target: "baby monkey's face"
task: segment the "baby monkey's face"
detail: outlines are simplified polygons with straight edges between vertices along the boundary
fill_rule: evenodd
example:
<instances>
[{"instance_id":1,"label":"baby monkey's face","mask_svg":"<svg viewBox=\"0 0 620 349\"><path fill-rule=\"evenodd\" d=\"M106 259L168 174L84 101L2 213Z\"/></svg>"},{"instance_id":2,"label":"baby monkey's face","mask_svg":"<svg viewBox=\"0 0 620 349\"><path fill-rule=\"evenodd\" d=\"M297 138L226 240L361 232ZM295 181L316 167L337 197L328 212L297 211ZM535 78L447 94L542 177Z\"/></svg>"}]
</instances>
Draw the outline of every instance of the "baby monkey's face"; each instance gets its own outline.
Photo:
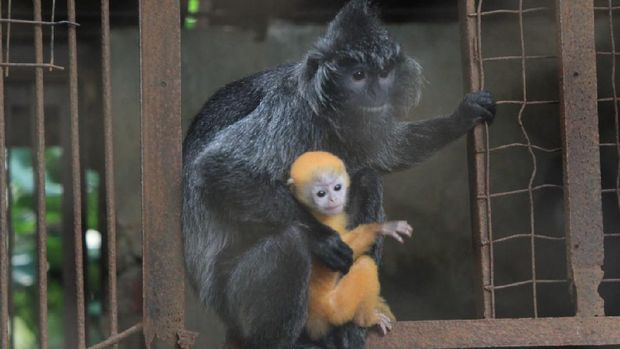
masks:
<instances>
[{"instance_id":1,"label":"baby monkey's face","mask_svg":"<svg viewBox=\"0 0 620 349\"><path fill-rule=\"evenodd\" d=\"M343 212L346 204L348 187L344 176L340 174L323 173L315 177L308 194L311 198L310 202L312 202L316 211L321 214L326 215L335 215Z\"/></svg>"}]
</instances>

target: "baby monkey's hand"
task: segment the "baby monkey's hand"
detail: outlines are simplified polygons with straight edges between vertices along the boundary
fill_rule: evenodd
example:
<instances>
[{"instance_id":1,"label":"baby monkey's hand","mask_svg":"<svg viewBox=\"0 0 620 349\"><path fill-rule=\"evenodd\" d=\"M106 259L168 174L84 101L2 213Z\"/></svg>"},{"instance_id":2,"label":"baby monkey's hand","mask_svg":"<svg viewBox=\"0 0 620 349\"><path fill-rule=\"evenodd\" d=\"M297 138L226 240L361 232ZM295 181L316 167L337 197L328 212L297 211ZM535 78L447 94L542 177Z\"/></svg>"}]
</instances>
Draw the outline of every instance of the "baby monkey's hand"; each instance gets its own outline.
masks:
<instances>
[{"instance_id":1,"label":"baby monkey's hand","mask_svg":"<svg viewBox=\"0 0 620 349\"><path fill-rule=\"evenodd\" d=\"M380 231L382 235L391 236L402 244L404 241L402 236L410 237L412 236L413 228L405 221L388 221L390 222L383 223L381 227L381 231Z\"/></svg>"}]
</instances>

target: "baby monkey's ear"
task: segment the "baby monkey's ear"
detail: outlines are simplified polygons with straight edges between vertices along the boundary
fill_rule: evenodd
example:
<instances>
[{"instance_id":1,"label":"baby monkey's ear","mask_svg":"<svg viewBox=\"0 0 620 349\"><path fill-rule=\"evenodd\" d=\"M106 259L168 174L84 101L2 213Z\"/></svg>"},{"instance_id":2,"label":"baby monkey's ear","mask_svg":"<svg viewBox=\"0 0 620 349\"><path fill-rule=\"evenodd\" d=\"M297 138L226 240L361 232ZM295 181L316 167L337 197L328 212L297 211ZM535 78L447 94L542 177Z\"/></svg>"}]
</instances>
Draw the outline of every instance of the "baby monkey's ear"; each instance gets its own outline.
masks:
<instances>
[{"instance_id":1,"label":"baby monkey's ear","mask_svg":"<svg viewBox=\"0 0 620 349\"><path fill-rule=\"evenodd\" d=\"M290 189L293 189L295 182L294 184L294 179L292 178L290 178L286 181L288 182L286 182Z\"/></svg>"}]
</instances>

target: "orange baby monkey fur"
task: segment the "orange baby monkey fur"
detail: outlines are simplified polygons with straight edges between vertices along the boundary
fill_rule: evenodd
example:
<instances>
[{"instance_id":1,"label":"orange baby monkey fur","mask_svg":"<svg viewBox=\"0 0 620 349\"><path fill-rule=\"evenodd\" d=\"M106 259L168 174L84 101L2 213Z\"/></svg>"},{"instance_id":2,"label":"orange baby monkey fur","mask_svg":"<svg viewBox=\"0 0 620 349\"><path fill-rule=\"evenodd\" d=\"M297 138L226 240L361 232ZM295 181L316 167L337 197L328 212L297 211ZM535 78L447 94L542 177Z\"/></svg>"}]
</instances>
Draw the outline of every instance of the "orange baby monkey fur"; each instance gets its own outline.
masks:
<instances>
[{"instance_id":1,"label":"orange baby monkey fur","mask_svg":"<svg viewBox=\"0 0 620 349\"><path fill-rule=\"evenodd\" d=\"M338 233L343 241L352 249L354 262L347 274L343 276L320 263L314 261L309 287L308 318L306 330L310 338L315 340L325 336L332 326L337 326L352 321L359 326L370 327L382 323L386 324L396 320L389 307L380 296L380 288L377 265L371 257L364 255L374 243L383 226L379 223L360 225L350 232L346 229L348 218L344 211L331 215L319 212L307 191L320 176L331 175L342 175L344 190L348 189L350 180L344 164L338 157L326 152L308 152L301 155L292 165L289 183L296 198L322 223L330 227Z\"/></svg>"}]
</instances>

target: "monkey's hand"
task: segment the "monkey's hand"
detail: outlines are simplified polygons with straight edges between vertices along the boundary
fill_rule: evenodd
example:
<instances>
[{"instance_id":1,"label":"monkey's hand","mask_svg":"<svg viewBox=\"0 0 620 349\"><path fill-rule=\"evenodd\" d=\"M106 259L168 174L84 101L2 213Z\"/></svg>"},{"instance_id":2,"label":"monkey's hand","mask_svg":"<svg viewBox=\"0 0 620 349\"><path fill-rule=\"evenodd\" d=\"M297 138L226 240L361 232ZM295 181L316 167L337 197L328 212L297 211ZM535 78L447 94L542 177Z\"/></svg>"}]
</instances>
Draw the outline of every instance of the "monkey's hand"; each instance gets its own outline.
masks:
<instances>
[{"instance_id":1,"label":"monkey's hand","mask_svg":"<svg viewBox=\"0 0 620 349\"><path fill-rule=\"evenodd\" d=\"M468 122L472 122L472 126L482 122L486 122L491 123L495 117L496 111L496 105L495 100L491 93L487 91L480 91L476 92L467 93L458 108L458 112L462 118Z\"/></svg>"},{"instance_id":2,"label":"monkey's hand","mask_svg":"<svg viewBox=\"0 0 620 349\"><path fill-rule=\"evenodd\" d=\"M382 224L380 233L383 235L392 237L401 243L404 243L403 236L410 237L412 236L413 228L405 221L390 221Z\"/></svg>"},{"instance_id":3,"label":"monkey's hand","mask_svg":"<svg viewBox=\"0 0 620 349\"><path fill-rule=\"evenodd\" d=\"M330 228L322 224L317 221L316 224L312 224L308 226L309 230L309 243L311 253L329 268L346 274L349 270L353 262L353 250L345 243L344 243L338 234Z\"/></svg>"}]
</instances>

